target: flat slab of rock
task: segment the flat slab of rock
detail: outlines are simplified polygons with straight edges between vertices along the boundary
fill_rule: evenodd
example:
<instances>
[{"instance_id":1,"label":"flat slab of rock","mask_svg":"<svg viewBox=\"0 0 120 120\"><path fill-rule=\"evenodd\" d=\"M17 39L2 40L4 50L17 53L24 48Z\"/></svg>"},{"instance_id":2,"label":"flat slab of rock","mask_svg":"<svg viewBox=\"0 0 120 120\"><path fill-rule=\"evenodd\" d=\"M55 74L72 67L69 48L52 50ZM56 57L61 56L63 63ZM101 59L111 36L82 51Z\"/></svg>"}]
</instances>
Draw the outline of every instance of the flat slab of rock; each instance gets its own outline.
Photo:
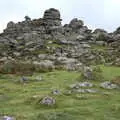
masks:
<instances>
[{"instance_id":1,"label":"flat slab of rock","mask_svg":"<svg viewBox=\"0 0 120 120\"><path fill-rule=\"evenodd\" d=\"M89 82L82 82L78 84L80 85L78 86L83 87L93 87L93 84Z\"/></svg>"},{"instance_id":2,"label":"flat slab of rock","mask_svg":"<svg viewBox=\"0 0 120 120\"><path fill-rule=\"evenodd\" d=\"M17 120L13 117L7 116L2 116L4 117L0 117L0 120Z\"/></svg>"},{"instance_id":3,"label":"flat slab of rock","mask_svg":"<svg viewBox=\"0 0 120 120\"><path fill-rule=\"evenodd\" d=\"M82 82L78 83L70 85L70 88L73 89L78 89L82 87L93 87L93 84L89 82Z\"/></svg>"},{"instance_id":4,"label":"flat slab of rock","mask_svg":"<svg viewBox=\"0 0 120 120\"><path fill-rule=\"evenodd\" d=\"M117 85L112 83L108 81L101 83L100 86L101 87L105 89L117 89L119 87Z\"/></svg>"},{"instance_id":5,"label":"flat slab of rock","mask_svg":"<svg viewBox=\"0 0 120 120\"><path fill-rule=\"evenodd\" d=\"M80 89L82 88L76 90L73 92L78 93L96 93L97 91L98 90L90 89Z\"/></svg>"}]
</instances>

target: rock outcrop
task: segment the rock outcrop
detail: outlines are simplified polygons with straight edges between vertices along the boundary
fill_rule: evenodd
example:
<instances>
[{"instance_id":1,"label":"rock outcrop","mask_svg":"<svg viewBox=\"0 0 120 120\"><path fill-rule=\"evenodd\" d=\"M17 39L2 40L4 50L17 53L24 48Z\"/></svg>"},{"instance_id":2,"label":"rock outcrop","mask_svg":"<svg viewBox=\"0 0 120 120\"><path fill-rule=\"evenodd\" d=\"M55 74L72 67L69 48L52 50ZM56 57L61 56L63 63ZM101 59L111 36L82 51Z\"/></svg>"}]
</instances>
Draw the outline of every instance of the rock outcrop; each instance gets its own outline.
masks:
<instances>
[{"instance_id":1,"label":"rock outcrop","mask_svg":"<svg viewBox=\"0 0 120 120\"><path fill-rule=\"evenodd\" d=\"M65 68L73 70L80 69L80 67L77 67L82 64L81 63L89 65L90 64L97 64L109 62L112 62L112 64L116 63L116 61L120 61L120 58L118 57L120 49L120 41L119 43L120 37L120 29L118 28L115 32L111 33L109 33L106 31L102 29L97 29L94 31L90 30L87 26L85 26L83 21L76 18L70 21L70 23L63 26L61 23L62 20L61 17L59 10L53 8L49 8L51 9L46 10L43 16L43 18L35 19L32 20L29 16L25 16L25 20L21 22L15 23L11 21L7 24L7 27L4 31L4 32L0 34L0 59L1 59L5 57L8 59L28 60L32 61L36 61L40 63L42 59L38 57L42 54L42 55L46 55L46 56L45 60L53 61L53 64L65 67ZM111 48L104 51L103 50L99 51L98 49L93 49L94 47L92 46L100 46L109 48ZM67 59L64 61L68 61L70 62L62 63L63 62L58 60L59 57ZM75 62L70 63L71 60L74 60ZM110 56L110 54L113 54L113 57ZM118 65L120 62L117 62ZM115 59L110 59L113 58Z\"/></svg>"}]
</instances>

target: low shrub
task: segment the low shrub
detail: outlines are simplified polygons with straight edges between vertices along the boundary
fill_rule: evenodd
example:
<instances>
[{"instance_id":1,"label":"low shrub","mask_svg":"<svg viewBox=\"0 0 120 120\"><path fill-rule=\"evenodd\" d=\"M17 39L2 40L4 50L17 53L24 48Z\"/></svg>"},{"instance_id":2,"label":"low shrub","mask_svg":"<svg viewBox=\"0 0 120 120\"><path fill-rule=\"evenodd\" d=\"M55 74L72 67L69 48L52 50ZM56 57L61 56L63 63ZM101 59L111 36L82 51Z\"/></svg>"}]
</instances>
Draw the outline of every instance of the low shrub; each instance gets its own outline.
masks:
<instances>
[{"instance_id":1,"label":"low shrub","mask_svg":"<svg viewBox=\"0 0 120 120\"><path fill-rule=\"evenodd\" d=\"M86 69L81 71L81 75L78 79L77 77L77 80L96 80L100 81L104 79L104 77L103 77L101 68L98 66L94 66L96 67L90 68L91 67L85 68Z\"/></svg>"},{"instance_id":2,"label":"low shrub","mask_svg":"<svg viewBox=\"0 0 120 120\"><path fill-rule=\"evenodd\" d=\"M47 60L40 62L35 62L33 63L35 67L35 71L38 72L49 72L53 71L55 67L54 66L52 62Z\"/></svg>"},{"instance_id":3,"label":"low shrub","mask_svg":"<svg viewBox=\"0 0 120 120\"><path fill-rule=\"evenodd\" d=\"M120 76L115 77L112 81L112 83L116 84L120 86Z\"/></svg>"},{"instance_id":4,"label":"low shrub","mask_svg":"<svg viewBox=\"0 0 120 120\"><path fill-rule=\"evenodd\" d=\"M36 63L30 62L25 62L16 60L14 61L11 60L7 61L0 65L0 73L7 74L14 74L27 75L31 75L35 72L51 72L54 68L54 66L52 62L48 61L44 61L39 63L40 62Z\"/></svg>"},{"instance_id":5,"label":"low shrub","mask_svg":"<svg viewBox=\"0 0 120 120\"><path fill-rule=\"evenodd\" d=\"M7 74L27 74L25 75L29 74L29 75L33 74L33 73L35 69L34 65L29 62L14 61L7 61L1 65L0 68L0 73Z\"/></svg>"}]
</instances>

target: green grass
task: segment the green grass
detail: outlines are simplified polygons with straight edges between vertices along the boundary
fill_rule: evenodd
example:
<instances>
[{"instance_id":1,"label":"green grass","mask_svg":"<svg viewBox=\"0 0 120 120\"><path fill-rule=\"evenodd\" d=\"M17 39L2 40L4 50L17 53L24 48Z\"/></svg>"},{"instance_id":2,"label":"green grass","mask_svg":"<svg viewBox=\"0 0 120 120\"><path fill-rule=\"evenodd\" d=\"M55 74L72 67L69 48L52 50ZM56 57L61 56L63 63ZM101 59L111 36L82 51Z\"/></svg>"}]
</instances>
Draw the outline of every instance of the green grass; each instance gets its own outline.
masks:
<instances>
[{"instance_id":1,"label":"green grass","mask_svg":"<svg viewBox=\"0 0 120 120\"><path fill-rule=\"evenodd\" d=\"M111 68L111 66L105 67L106 66L101 66L101 68L103 72L104 77L109 80L113 79L115 76L120 76L120 67L116 67L112 66Z\"/></svg>"},{"instance_id":2,"label":"green grass","mask_svg":"<svg viewBox=\"0 0 120 120\"><path fill-rule=\"evenodd\" d=\"M91 45L91 48L92 50L103 51L103 52L107 50L105 49L108 49L108 47L101 45L93 45L95 44Z\"/></svg>"},{"instance_id":3,"label":"green grass","mask_svg":"<svg viewBox=\"0 0 120 120\"><path fill-rule=\"evenodd\" d=\"M77 82L77 80L76 80L80 75L80 73L78 72L56 71L52 71L54 72L44 73L36 73L32 76L30 78L30 82L23 84L19 83L18 81L20 77L19 76L11 75L0 75L0 114L3 115L7 115L14 116L19 120L119 120L120 118L120 94L119 96L120 91L118 90L105 90L98 87L100 86L95 86L95 88L100 90L102 92L94 94L77 94L67 95L63 94L56 96L51 94L52 89L58 89L63 93L67 90L69 85ZM120 76L120 68L118 67L109 67L101 66L102 70L103 70L103 74L106 80L110 80L116 76ZM39 104L38 103L39 99L47 95L51 96L56 99L56 106L50 107L43 106ZM35 81L36 76L41 76L43 77L43 81ZM99 81L90 81L97 85L101 82ZM35 98L32 97L36 95L39 97Z\"/></svg>"}]
</instances>

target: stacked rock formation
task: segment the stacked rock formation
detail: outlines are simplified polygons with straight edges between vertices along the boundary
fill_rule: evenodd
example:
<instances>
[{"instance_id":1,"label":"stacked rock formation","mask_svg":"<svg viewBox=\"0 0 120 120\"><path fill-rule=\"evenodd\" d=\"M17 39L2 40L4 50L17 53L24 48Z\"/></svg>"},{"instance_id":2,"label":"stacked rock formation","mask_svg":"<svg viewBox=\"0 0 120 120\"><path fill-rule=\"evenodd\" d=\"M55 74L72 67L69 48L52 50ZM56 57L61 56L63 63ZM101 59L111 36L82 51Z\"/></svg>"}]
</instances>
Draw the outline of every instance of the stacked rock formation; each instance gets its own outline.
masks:
<instances>
[{"instance_id":1,"label":"stacked rock formation","mask_svg":"<svg viewBox=\"0 0 120 120\"><path fill-rule=\"evenodd\" d=\"M60 13L59 11L53 8L50 9L45 11L43 18L44 22L45 25L48 26L61 26L61 22Z\"/></svg>"},{"instance_id":2,"label":"stacked rock formation","mask_svg":"<svg viewBox=\"0 0 120 120\"><path fill-rule=\"evenodd\" d=\"M52 60L56 66L56 64L59 64L65 66L69 69L73 69L73 70L77 69L80 64L81 66L81 63L86 64L99 63L113 60L115 61L119 61L119 57L118 56L120 52L119 53L120 28L119 28L113 33L107 33L107 31L101 29L97 29L94 31L90 30L87 26L85 26L83 21L76 18L72 19L69 24L64 24L66 25L62 26L61 21L62 21L61 16L59 10L53 8L49 8L51 9L46 10L42 18L31 20L30 16L25 16L25 21L15 23L11 21L7 24L7 28L5 29L3 33L0 34L0 58L2 59L5 57L13 59L18 59L39 61L43 60L43 58L39 57L40 56L44 56L44 61L45 60ZM101 51L93 50L91 46L93 46L93 45L110 47L112 48L105 51ZM112 54L115 53L113 56L114 60L109 58L113 58L109 55Z\"/></svg>"}]
</instances>

